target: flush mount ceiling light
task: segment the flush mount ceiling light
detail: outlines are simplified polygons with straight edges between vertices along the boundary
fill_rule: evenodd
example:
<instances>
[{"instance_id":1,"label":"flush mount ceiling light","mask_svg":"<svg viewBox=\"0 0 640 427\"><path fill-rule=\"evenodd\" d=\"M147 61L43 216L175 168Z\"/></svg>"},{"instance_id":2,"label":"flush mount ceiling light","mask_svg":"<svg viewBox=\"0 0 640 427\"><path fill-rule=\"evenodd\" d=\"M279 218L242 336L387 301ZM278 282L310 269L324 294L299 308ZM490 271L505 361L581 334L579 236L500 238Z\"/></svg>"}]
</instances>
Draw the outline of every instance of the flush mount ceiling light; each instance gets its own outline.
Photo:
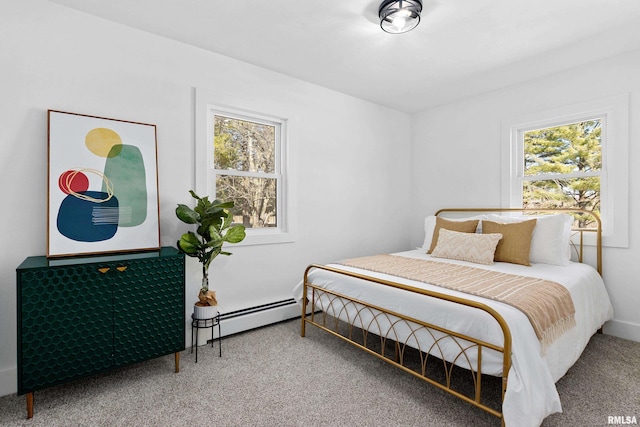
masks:
<instances>
[{"instance_id":1,"label":"flush mount ceiling light","mask_svg":"<svg viewBox=\"0 0 640 427\"><path fill-rule=\"evenodd\" d=\"M396 34L410 31L418 25L420 21L420 14L422 10L422 0L384 0L380 6L379 10L380 26L386 32Z\"/></svg>"}]
</instances>

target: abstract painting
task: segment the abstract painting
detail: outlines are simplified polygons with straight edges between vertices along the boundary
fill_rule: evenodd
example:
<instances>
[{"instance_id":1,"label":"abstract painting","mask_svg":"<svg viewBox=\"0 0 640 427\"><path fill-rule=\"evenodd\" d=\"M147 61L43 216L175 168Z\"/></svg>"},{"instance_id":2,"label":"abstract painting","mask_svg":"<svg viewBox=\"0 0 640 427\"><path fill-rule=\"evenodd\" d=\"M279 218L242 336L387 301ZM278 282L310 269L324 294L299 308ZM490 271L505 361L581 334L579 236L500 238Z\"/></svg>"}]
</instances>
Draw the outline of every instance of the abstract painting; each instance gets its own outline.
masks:
<instances>
[{"instance_id":1,"label":"abstract painting","mask_svg":"<svg viewBox=\"0 0 640 427\"><path fill-rule=\"evenodd\" d=\"M49 110L48 115L49 134L47 257L53 257L141 250L159 249L159 206L157 186L157 142L155 125Z\"/></svg>"}]
</instances>

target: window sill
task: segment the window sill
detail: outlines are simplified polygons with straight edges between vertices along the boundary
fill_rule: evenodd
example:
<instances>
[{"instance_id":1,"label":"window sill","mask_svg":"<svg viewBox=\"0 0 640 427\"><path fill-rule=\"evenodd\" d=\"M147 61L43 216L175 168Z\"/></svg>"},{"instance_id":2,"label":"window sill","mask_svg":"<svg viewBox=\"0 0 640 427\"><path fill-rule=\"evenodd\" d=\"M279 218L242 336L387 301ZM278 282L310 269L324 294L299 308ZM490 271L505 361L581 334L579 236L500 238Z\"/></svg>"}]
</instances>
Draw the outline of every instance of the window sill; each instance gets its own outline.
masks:
<instances>
[{"instance_id":1,"label":"window sill","mask_svg":"<svg viewBox=\"0 0 640 427\"><path fill-rule=\"evenodd\" d=\"M296 237L294 233L290 232L258 232L252 233L248 230L247 234L244 240L238 243L234 244L234 246L244 246L265 245L270 244L291 243L295 241Z\"/></svg>"}]
</instances>

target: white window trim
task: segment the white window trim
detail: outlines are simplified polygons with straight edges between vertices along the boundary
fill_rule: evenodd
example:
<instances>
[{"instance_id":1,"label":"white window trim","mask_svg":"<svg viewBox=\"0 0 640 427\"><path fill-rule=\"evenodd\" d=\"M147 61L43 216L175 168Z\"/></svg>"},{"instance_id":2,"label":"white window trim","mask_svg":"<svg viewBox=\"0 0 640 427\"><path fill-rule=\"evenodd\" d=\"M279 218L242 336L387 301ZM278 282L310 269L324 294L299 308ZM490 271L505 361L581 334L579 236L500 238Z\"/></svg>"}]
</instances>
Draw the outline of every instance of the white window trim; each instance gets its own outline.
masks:
<instances>
[{"instance_id":1,"label":"white window trim","mask_svg":"<svg viewBox=\"0 0 640 427\"><path fill-rule=\"evenodd\" d=\"M278 180L278 228L266 228L246 229L247 234L245 240L233 246L245 246L294 242L296 237L295 229L296 227L294 189L289 160L290 154L291 120L292 116L287 109L269 100L262 101L199 88L195 89L195 190L198 195L215 197L215 171L208 160L212 159L213 141L213 112L222 115L226 114L249 120L264 120L268 122L277 121L281 126L281 141L276 148L276 154L280 176Z\"/></svg>"},{"instance_id":2,"label":"white window trim","mask_svg":"<svg viewBox=\"0 0 640 427\"><path fill-rule=\"evenodd\" d=\"M601 178L601 211L603 227L603 246L627 248L629 243L628 231L629 169L629 94L624 94L607 98L576 104L563 106L541 112L528 114L504 120L501 127L502 157L501 199L503 206L514 207L522 207L522 190L521 177L523 170L520 160L523 156L522 131L544 128L600 117L604 122L602 138L602 154L603 168Z\"/></svg>"}]
</instances>

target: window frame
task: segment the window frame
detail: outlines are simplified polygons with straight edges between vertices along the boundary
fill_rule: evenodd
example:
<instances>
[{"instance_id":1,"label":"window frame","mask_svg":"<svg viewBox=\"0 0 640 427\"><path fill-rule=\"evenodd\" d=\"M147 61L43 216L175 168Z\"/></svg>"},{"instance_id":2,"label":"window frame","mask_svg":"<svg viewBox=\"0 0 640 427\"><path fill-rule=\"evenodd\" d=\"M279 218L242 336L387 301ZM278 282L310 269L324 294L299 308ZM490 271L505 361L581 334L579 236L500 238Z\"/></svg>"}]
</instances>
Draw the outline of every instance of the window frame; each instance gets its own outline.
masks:
<instances>
[{"instance_id":1,"label":"window frame","mask_svg":"<svg viewBox=\"0 0 640 427\"><path fill-rule=\"evenodd\" d=\"M213 183L210 194L217 194L215 183L218 176L228 176L276 179L276 215L277 227L265 227L247 228L246 230L252 234L270 234L282 232L281 225L284 221L286 224L286 218L282 218L284 209L282 178L282 168L283 158L282 153L283 137L286 133L286 121L272 117L235 111L227 108L221 109L215 106L210 105L207 115L208 125L207 123L208 131L207 158L212 162L209 173ZM274 172L266 172L239 171L226 169L216 169L214 161L215 150L212 142L215 137L214 128L215 116L226 117L232 119L261 124L274 127Z\"/></svg>"},{"instance_id":2,"label":"window frame","mask_svg":"<svg viewBox=\"0 0 640 427\"><path fill-rule=\"evenodd\" d=\"M211 102L211 99L225 99L224 95L201 89L196 89L195 158L195 187L198 194L215 198L216 193L215 180L217 175L227 175L260 177L277 179L276 190L277 227L246 228L246 238L233 246L245 246L293 242L295 240L293 210L290 196L292 192L289 176L290 171L288 160L289 118L280 114L267 114L257 110L268 107L257 101L244 99L244 104L250 108L232 107L225 103ZM262 173L238 172L214 169L213 155L214 147L214 115L224 116L242 120L258 122L276 126L275 167L274 173Z\"/></svg>"},{"instance_id":3,"label":"window frame","mask_svg":"<svg viewBox=\"0 0 640 427\"><path fill-rule=\"evenodd\" d=\"M516 173L512 180L518 182L512 188L512 201L523 200L523 189L525 181L547 181L557 179L564 179L568 180L577 178L592 177L598 177L600 180L600 188L607 188L606 157L606 129L608 129L607 118L600 115L596 115L591 117L583 116L577 121L567 122L563 121L551 124L546 124L542 127L534 126L530 126L527 128L521 127L511 130L515 132L517 156ZM533 175L526 175L525 165L524 142L524 136L526 132L534 130L546 129L573 124L585 121L594 121L599 120L602 133L600 138L601 158L601 167L598 171L562 173L541 173ZM602 207L610 205L608 199L600 190L600 211L602 214Z\"/></svg>"},{"instance_id":4,"label":"window frame","mask_svg":"<svg viewBox=\"0 0 640 427\"><path fill-rule=\"evenodd\" d=\"M502 206L522 207L522 184L527 178L524 174L524 131L547 128L588 120L598 119L602 120L601 148L602 152L602 168L600 172L600 210L603 227L603 245L610 247L628 247L628 141L629 137L628 122L628 94L577 104L563 106L541 112L528 114L504 120L502 124L502 152L503 156L502 187Z\"/></svg>"}]
</instances>

